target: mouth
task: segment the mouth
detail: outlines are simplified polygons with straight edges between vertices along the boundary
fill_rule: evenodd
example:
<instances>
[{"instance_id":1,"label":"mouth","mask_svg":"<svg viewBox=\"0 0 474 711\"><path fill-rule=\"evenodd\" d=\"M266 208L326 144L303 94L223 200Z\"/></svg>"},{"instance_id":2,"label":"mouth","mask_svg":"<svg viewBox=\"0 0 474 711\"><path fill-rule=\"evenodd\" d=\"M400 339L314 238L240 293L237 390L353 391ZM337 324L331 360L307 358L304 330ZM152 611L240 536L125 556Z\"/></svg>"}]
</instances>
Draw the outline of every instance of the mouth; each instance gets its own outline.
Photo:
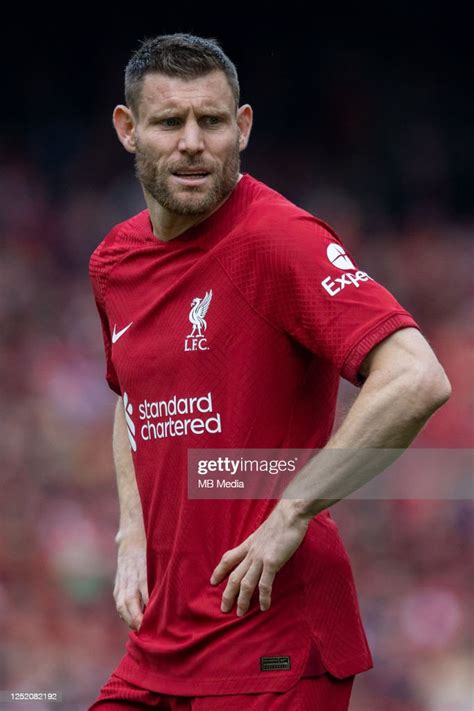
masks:
<instances>
[{"instance_id":1,"label":"mouth","mask_svg":"<svg viewBox=\"0 0 474 711\"><path fill-rule=\"evenodd\" d=\"M172 174L175 180L181 184L190 185L197 185L205 183L210 174L207 170L201 170L195 169L197 170L186 170L174 172Z\"/></svg>"}]
</instances>

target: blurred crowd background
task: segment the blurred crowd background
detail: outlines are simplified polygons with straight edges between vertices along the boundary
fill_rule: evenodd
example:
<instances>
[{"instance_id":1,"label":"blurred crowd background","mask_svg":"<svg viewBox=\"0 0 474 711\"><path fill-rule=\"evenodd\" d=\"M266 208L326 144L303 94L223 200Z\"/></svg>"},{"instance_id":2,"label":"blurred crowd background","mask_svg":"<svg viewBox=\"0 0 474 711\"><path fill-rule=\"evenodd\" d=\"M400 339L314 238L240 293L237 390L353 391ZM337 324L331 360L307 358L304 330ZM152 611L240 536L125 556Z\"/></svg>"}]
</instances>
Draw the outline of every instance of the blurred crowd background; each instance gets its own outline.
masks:
<instances>
[{"instance_id":1,"label":"blurred crowd background","mask_svg":"<svg viewBox=\"0 0 474 711\"><path fill-rule=\"evenodd\" d=\"M73 27L45 22L40 31L32 24L4 39L14 61L2 77L5 108L1 115L0 230L0 396L1 400L0 595L0 690L62 691L62 704L34 703L34 709L85 710L122 656L127 631L115 612L112 595L116 558L114 537L119 519L110 446L115 395L106 387L101 334L87 273L89 254L113 225L145 207L133 171L133 159L123 151L112 131L111 111L123 98L123 68L141 38L184 30L218 38L239 69L243 102L252 103L256 121L249 148L242 156L242 168L332 225L365 271L389 288L418 321L449 375L455 394L418 437L415 446L429 448L468 448L473 446L472 185L469 174L473 163L471 59L467 31L457 22L455 34L434 5L402 6L368 22L322 15L313 24L289 18L227 20L212 15L148 18L103 27L81 20ZM357 677L350 711L466 711L472 707L473 502L428 500L342 501L332 510L350 554L376 669ZM341 383L339 418L357 394L354 387Z\"/></svg>"}]
</instances>

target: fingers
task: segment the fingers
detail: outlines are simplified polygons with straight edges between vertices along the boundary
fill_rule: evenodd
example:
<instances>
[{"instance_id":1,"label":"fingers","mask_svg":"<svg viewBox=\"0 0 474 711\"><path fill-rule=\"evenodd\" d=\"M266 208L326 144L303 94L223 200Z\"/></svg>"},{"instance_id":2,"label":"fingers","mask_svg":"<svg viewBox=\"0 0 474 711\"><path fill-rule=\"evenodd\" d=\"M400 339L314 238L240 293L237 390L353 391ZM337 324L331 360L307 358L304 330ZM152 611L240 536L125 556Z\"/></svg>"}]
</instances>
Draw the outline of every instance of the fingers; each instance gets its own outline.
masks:
<instances>
[{"instance_id":1,"label":"fingers","mask_svg":"<svg viewBox=\"0 0 474 711\"><path fill-rule=\"evenodd\" d=\"M240 589L237 601L237 615L241 616L246 613L249 607L251 598L256 588L262 569L262 563L255 562L250 567L241 580L240 585Z\"/></svg>"},{"instance_id":2,"label":"fingers","mask_svg":"<svg viewBox=\"0 0 474 711\"><path fill-rule=\"evenodd\" d=\"M116 608L121 619L132 629L138 631L140 627L143 618L143 614L141 606L141 596L137 593L133 596L122 597L116 604Z\"/></svg>"},{"instance_id":3,"label":"fingers","mask_svg":"<svg viewBox=\"0 0 474 711\"><path fill-rule=\"evenodd\" d=\"M146 580L142 580L138 583L124 583L123 578L118 575L116 579L113 595L115 600L117 612L122 620L133 630L138 631L140 627L143 617L143 610L148 601L148 593Z\"/></svg>"},{"instance_id":4,"label":"fingers","mask_svg":"<svg viewBox=\"0 0 474 711\"><path fill-rule=\"evenodd\" d=\"M146 579L140 581L139 586L139 590L143 606L145 606L148 604L149 600L148 588Z\"/></svg>"},{"instance_id":5,"label":"fingers","mask_svg":"<svg viewBox=\"0 0 474 711\"><path fill-rule=\"evenodd\" d=\"M248 546L247 542L244 542L236 547L225 552L218 565L214 570L211 576L211 584L215 585L221 582L233 568L235 568L245 557L248 550Z\"/></svg>"},{"instance_id":6,"label":"fingers","mask_svg":"<svg viewBox=\"0 0 474 711\"><path fill-rule=\"evenodd\" d=\"M242 544L226 552L211 576L211 584L218 584L228 575L228 581L222 597L221 608L222 612L228 612L237 600L237 614L241 617L248 609L253 594L258 584L260 610L264 611L270 609L273 584L276 574L295 552L302 542L307 531L308 523L288 516L288 510L277 506L263 523Z\"/></svg>"},{"instance_id":7,"label":"fingers","mask_svg":"<svg viewBox=\"0 0 474 711\"><path fill-rule=\"evenodd\" d=\"M228 612L233 606L237 597L237 615L242 617L248 610L253 595L258 585L260 610L265 611L271 607L271 596L273 583L276 573L270 565L266 565L259 561L250 564L246 559L231 573L222 597L221 612Z\"/></svg>"},{"instance_id":8,"label":"fingers","mask_svg":"<svg viewBox=\"0 0 474 711\"><path fill-rule=\"evenodd\" d=\"M113 594L119 616L132 630L138 631L143 620L143 611L149 600L147 582L146 559L145 549L141 542L137 544L126 539L119 545L118 553L117 570Z\"/></svg>"},{"instance_id":9,"label":"fingers","mask_svg":"<svg viewBox=\"0 0 474 711\"><path fill-rule=\"evenodd\" d=\"M222 612L227 612L231 609L240 590L241 582L249 569L250 565L245 559L234 569L230 575L225 589L222 596L221 609Z\"/></svg>"},{"instance_id":10,"label":"fingers","mask_svg":"<svg viewBox=\"0 0 474 711\"><path fill-rule=\"evenodd\" d=\"M277 570L269 561L256 560L251 562L247 556L249 549L249 539L237 547L226 552L222 557L220 562L213 572L211 578L211 582L214 586L220 582L230 573L227 584L222 596L221 607L221 612L228 612L233 606L237 598L237 615L241 616L248 611L253 594L258 584L260 609L263 611L268 610L271 605L271 596L273 583Z\"/></svg>"},{"instance_id":11,"label":"fingers","mask_svg":"<svg viewBox=\"0 0 474 711\"><path fill-rule=\"evenodd\" d=\"M273 583L276 573L269 567L264 565L258 586L259 588L259 602L261 611L268 610L271 604L271 596Z\"/></svg>"},{"instance_id":12,"label":"fingers","mask_svg":"<svg viewBox=\"0 0 474 711\"><path fill-rule=\"evenodd\" d=\"M137 593L133 598L129 598L126 602L126 609L128 613L127 619L125 620L131 629L138 631L141 625L143 617L141 596Z\"/></svg>"}]
</instances>

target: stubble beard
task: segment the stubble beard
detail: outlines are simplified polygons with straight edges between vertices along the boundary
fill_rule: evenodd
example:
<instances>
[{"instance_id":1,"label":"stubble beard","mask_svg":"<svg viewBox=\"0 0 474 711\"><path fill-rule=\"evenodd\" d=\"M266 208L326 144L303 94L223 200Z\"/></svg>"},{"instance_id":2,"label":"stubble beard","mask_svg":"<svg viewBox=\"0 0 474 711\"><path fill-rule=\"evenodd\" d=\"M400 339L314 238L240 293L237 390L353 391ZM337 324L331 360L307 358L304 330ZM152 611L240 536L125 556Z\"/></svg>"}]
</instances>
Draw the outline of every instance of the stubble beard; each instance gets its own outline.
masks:
<instances>
[{"instance_id":1,"label":"stubble beard","mask_svg":"<svg viewBox=\"0 0 474 711\"><path fill-rule=\"evenodd\" d=\"M199 216L213 211L230 193L236 185L240 168L240 156L238 138L233 148L219 172L212 172L209 180L210 184L205 190L201 186L181 188L177 185L170 188L170 172L166 170L160 170L156 162L147 155L141 148L139 144L136 145L135 162L135 173L143 187L161 206L171 213L183 216ZM186 166L192 170L193 162L188 162ZM199 158L194 163L199 166Z\"/></svg>"}]
</instances>

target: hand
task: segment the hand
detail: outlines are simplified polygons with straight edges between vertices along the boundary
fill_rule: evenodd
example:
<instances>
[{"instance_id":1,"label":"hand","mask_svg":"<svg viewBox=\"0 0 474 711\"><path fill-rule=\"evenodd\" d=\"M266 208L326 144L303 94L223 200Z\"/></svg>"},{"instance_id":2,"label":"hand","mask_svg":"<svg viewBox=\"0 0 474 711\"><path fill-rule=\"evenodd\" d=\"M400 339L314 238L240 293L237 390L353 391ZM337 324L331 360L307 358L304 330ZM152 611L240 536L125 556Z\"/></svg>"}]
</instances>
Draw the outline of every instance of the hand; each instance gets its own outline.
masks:
<instances>
[{"instance_id":1,"label":"hand","mask_svg":"<svg viewBox=\"0 0 474 711\"><path fill-rule=\"evenodd\" d=\"M138 631L142 621L144 608L148 603L148 594L146 564L146 540L143 533L122 538L119 543L117 569L113 594L119 616L131 629Z\"/></svg>"},{"instance_id":2,"label":"hand","mask_svg":"<svg viewBox=\"0 0 474 711\"><path fill-rule=\"evenodd\" d=\"M237 615L241 616L248 610L251 598L258 584L260 609L264 611L270 608L273 582L276 574L296 551L304 538L309 522L294 513L291 500L281 500L265 521L244 541L238 546L225 552L212 574L210 582L214 585L219 583L232 571L222 597L221 612L228 612L232 607L237 596Z\"/></svg>"}]
</instances>

